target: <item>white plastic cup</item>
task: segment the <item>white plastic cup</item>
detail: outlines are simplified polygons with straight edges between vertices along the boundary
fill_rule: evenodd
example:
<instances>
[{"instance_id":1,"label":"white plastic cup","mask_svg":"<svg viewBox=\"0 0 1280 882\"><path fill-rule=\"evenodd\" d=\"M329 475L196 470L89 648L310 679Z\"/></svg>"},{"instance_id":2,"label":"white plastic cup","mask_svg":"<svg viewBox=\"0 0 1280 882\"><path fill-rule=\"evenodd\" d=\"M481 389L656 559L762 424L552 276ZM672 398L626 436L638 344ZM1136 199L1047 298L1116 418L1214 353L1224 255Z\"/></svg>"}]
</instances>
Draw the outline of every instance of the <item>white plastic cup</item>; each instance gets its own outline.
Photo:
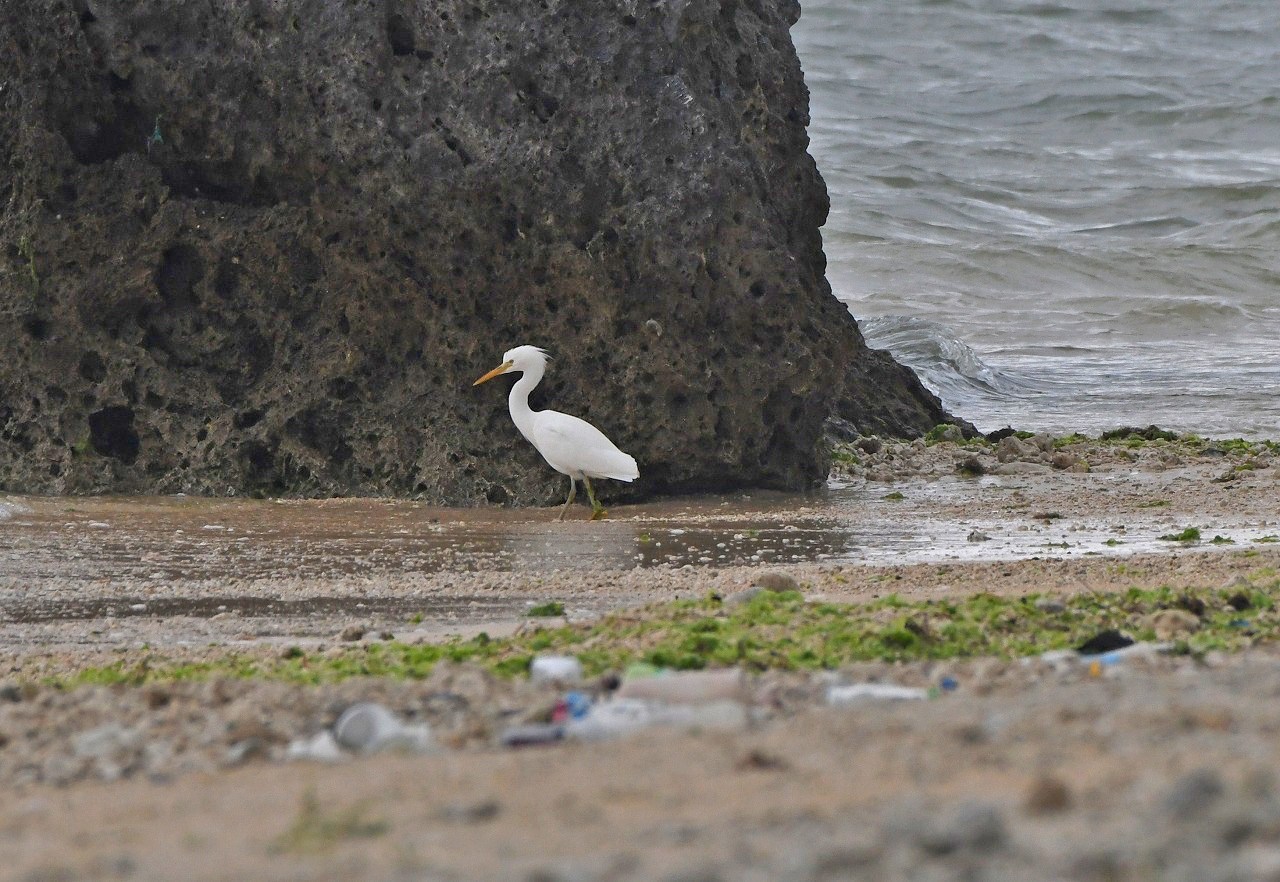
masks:
<instances>
[{"instance_id":1,"label":"white plastic cup","mask_svg":"<svg viewBox=\"0 0 1280 882\"><path fill-rule=\"evenodd\" d=\"M552 655L534 657L530 666L530 676L532 681L536 683L551 683L574 684L581 682L583 675L582 663L574 656Z\"/></svg>"},{"instance_id":2,"label":"white plastic cup","mask_svg":"<svg viewBox=\"0 0 1280 882\"><path fill-rule=\"evenodd\" d=\"M430 746L431 738L429 727L424 724L406 725L391 711L379 704L363 701L346 709L333 726L334 739L344 748L358 753L372 753L390 747L400 747L413 750L424 750Z\"/></svg>"}]
</instances>

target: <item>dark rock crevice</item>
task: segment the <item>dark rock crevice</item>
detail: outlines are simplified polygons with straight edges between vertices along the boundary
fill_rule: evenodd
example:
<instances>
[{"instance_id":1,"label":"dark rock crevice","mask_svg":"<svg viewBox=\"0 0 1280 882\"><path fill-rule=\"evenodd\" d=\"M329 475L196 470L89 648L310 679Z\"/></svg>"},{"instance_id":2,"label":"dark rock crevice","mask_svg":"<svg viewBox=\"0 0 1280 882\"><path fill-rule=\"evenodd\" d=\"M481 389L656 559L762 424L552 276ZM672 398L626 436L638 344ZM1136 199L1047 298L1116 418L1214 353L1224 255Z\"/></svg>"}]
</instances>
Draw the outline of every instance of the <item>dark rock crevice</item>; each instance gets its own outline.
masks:
<instances>
[{"instance_id":1,"label":"dark rock crevice","mask_svg":"<svg viewBox=\"0 0 1280 882\"><path fill-rule=\"evenodd\" d=\"M102 456L118 460L125 465L132 465L137 460L140 448L140 440L134 428L135 415L133 410L126 406L115 405L103 408L88 415L89 441L94 451Z\"/></svg>"}]
</instances>

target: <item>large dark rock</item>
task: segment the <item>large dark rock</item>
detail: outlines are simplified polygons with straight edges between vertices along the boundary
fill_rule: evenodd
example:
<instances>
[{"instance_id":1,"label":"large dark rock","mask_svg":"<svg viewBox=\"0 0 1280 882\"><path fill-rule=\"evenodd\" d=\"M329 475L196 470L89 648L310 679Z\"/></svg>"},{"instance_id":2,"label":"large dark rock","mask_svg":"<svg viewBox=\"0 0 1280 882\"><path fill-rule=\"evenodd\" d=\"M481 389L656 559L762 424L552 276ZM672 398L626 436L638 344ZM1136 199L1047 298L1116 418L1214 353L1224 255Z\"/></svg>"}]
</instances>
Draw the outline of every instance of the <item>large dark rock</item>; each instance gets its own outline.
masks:
<instances>
[{"instance_id":1,"label":"large dark rock","mask_svg":"<svg viewBox=\"0 0 1280 882\"><path fill-rule=\"evenodd\" d=\"M516 343L544 345L557 357L535 403L590 417L641 463L640 492L759 485L800 488L824 477L823 421L836 414L868 432L912 436L946 416L910 372L864 346L854 322L826 285L819 229L827 210L826 190L806 149L807 94L788 30L799 13L795 2L688 0L583 3L566 0L218 0L0 0L0 246L0 485L31 492L398 493L445 501L543 501L562 493L562 482L510 426L501 382L473 390L469 383Z\"/></svg>"}]
</instances>

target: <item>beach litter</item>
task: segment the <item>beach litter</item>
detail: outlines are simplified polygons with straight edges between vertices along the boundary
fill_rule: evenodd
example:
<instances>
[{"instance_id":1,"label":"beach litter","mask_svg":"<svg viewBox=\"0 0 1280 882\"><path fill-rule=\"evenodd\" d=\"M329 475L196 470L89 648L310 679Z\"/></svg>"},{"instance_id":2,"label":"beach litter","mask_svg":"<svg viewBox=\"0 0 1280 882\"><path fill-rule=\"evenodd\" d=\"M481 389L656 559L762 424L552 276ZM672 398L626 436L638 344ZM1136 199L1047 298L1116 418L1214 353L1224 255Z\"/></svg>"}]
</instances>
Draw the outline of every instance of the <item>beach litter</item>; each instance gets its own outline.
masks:
<instances>
[{"instance_id":1,"label":"beach litter","mask_svg":"<svg viewBox=\"0 0 1280 882\"><path fill-rule=\"evenodd\" d=\"M593 703L591 696L582 692L572 691L557 701L551 715L552 723L562 723L571 719L581 719L588 714Z\"/></svg>"},{"instance_id":2,"label":"beach litter","mask_svg":"<svg viewBox=\"0 0 1280 882\"><path fill-rule=\"evenodd\" d=\"M869 701L923 700L931 697L928 689L880 683L857 683L855 684L834 684L828 687L826 694L826 701L828 705L837 707L854 705Z\"/></svg>"},{"instance_id":3,"label":"beach litter","mask_svg":"<svg viewBox=\"0 0 1280 882\"><path fill-rule=\"evenodd\" d=\"M627 670L616 694L616 698L635 699L669 703L702 703L718 701L747 701L748 683L744 670L738 668L686 671L672 671L644 666L633 666Z\"/></svg>"},{"instance_id":4,"label":"beach litter","mask_svg":"<svg viewBox=\"0 0 1280 882\"><path fill-rule=\"evenodd\" d=\"M673 671L642 663L628 667L620 685L608 699L599 700L582 691L570 691L557 700L549 722L517 725L504 730L499 740L504 747L520 747L549 744L566 739L594 741L625 737L657 726L682 730L707 729L742 729L751 723L749 681L744 671L736 668L704 671Z\"/></svg>"},{"instance_id":5,"label":"beach litter","mask_svg":"<svg viewBox=\"0 0 1280 882\"><path fill-rule=\"evenodd\" d=\"M530 679L536 683L577 684L583 679L583 671L581 663L576 657L567 655L545 655L535 657L530 664Z\"/></svg>"},{"instance_id":6,"label":"beach litter","mask_svg":"<svg viewBox=\"0 0 1280 882\"><path fill-rule=\"evenodd\" d=\"M430 749L434 744L430 729L425 723L406 724L394 713L382 705L370 702L362 702L347 708L334 724L333 731L337 743L347 750L367 754L393 748L420 752Z\"/></svg>"},{"instance_id":7,"label":"beach litter","mask_svg":"<svg viewBox=\"0 0 1280 882\"><path fill-rule=\"evenodd\" d=\"M586 741L596 741L624 737L654 727L667 727L686 731L695 729L734 730L745 728L750 721L748 710L740 701L721 700L700 704L673 704L633 698L616 698L593 705L584 717L567 721L564 726L565 737Z\"/></svg>"},{"instance_id":8,"label":"beach litter","mask_svg":"<svg viewBox=\"0 0 1280 882\"><path fill-rule=\"evenodd\" d=\"M291 760L325 762L339 762L348 758L348 754L343 751L330 730L326 729L310 737L298 738L289 743L286 749L285 758Z\"/></svg>"},{"instance_id":9,"label":"beach litter","mask_svg":"<svg viewBox=\"0 0 1280 882\"><path fill-rule=\"evenodd\" d=\"M1038 663L1049 665L1056 671L1061 673L1075 668L1079 664L1087 662L1089 675L1096 677L1100 676L1108 669L1114 668L1127 661L1139 658L1147 658L1174 651L1175 643L1168 641L1159 642L1132 642L1104 652L1087 652L1069 649L1047 651L1036 656L1029 656L1022 659L1022 664L1027 665Z\"/></svg>"},{"instance_id":10,"label":"beach litter","mask_svg":"<svg viewBox=\"0 0 1280 882\"><path fill-rule=\"evenodd\" d=\"M503 731L499 739L501 746L514 748L545 745L562 741L565 735L565 726L560 723L531 723L511 727Z\"/></svg>"},{"instance_id":11,"label":"beach litter","mask_svg":"<svg viewBox=\"0 0 1280 882\"><path fill-rule=\"evenodd\" d=\"M332 762L341 760L352 754L367 755L391 749L420 753L432 750L436 745L429 726L424 723L410 724L403 722L399 716L384 706L371 702L361 702L348 707L339 717L333 727L308 738L297 739L287 746L286 759Z\"/></svg>"}]
</instances>

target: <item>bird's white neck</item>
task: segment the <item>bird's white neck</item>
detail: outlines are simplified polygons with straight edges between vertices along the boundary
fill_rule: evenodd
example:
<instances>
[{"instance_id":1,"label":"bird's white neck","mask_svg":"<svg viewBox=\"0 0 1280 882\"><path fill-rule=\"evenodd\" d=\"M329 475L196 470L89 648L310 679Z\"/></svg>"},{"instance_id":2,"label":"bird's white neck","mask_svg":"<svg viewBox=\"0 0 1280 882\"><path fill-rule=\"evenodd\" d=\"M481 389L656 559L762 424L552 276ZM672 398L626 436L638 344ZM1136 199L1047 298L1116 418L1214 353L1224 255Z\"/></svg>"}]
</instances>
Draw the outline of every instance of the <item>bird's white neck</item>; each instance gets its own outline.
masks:
<instances>
[{"instance_id":1,"label":"bird's white neck","mask_svg":"<svg viewBox=\"0 0 1280 882\"><path fill-rule=\"evenodd\" d=\"M544 376L544 367L539 365L525 371L520 379L512 387L509 394L509 409L513 422L524 437L532 443L534 419L536 414L530 407L528 399L532 391Z\"/></svg>"}]
</instances>

